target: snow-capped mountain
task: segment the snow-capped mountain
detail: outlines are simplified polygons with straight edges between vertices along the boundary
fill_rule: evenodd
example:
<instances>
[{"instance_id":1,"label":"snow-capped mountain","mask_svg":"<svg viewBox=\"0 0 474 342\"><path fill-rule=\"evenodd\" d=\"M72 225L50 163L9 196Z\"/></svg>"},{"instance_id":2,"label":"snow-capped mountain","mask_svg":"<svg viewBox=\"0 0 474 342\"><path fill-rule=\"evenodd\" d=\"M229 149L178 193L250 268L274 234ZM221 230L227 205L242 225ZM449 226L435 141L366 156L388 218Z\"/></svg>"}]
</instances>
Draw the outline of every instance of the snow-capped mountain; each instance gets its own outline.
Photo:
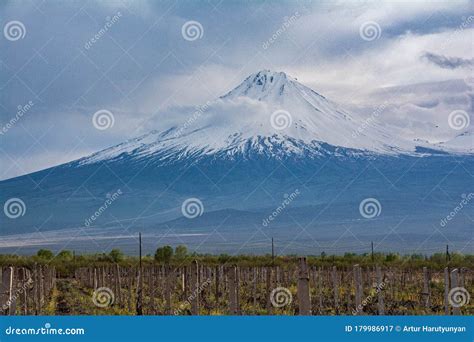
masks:
<instances>
[{"instance_id":1,"label":"snow-capped mountain","mask_svg":"<svg viewBox=\"0 0 474 342\"><path fill-rule=\"evenodd\" d=\"M298 157L321 156L327 154L324 145L344 148L346 153L355 154L415 154L418 146L427 147L442 150L443 146L430 145L426 142L405 140L397 137L373 120L360 118L347 112L336 103L331 101L282 72L273 72L265 70L248 76L239 86L214 101L209 102L188 114L184 121L164 131L153 131L142 136L97 153L81 161L81 163L91 163L130 154L139 159L158 154L162 162L171 162L175 159L190 156L194 158L204 155L216 155L231 157L236 155L258 153L280 158L290 155Z\"/></svg>"},{"instance_id":2,"label":"snow-capped mountain","mask_svg":"<svg viewBox=\"0 0 474 342\"><path fill-rule=\"evenodd\" d=\"M46 244L56 249L64 247L95 250L117 247L130 250L135 242L126 236L138 230L144 232L150 251L159 243L181 243L215 252L264 252L270 235L286 247L285 253L307 253L356 251L372 241L379 242L382 249L415 251L421 241L429 241L428 247L436 251L449 237L452 248L465 248L465 243L472 239L473 208L465 206L463 214L450 222L450 230L437 235L441 218L446 217L465 195L472 193L474 157L468 153L448 153L459 147L455 141L437 145L415 140L402 140L376 121L349 114L337 104L301 84L284 73L264 70L251 75L227 94L194 110L166 131L154 131L72 162L35 173L0 182L0 200L19 199L25 204L26 214L14 220L5 216L0 217L1 231L0 251L29 251ZM362 200L376 198L382 212L369 219L361 214L359 207ZM200 214L193 219L183 216L182 205L189 198L200 200ZM470 139L472 135L460 133L460 139ZM395 229L398 239L387 238Z\"/></svg>"}]
</instances>

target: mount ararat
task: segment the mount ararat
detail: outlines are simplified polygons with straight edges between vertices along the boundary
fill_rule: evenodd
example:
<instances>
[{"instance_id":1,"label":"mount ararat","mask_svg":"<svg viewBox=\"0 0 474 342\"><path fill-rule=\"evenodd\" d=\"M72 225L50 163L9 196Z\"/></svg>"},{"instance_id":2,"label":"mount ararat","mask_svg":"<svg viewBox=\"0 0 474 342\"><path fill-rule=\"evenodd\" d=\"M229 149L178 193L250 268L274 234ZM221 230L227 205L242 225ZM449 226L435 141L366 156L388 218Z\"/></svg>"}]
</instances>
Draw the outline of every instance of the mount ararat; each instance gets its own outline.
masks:
<instances>
[{"instance_id":1,"label":"mount ararat","mask_svg":"<svg viewBox=\"0 0 474 342\"><path fill-rule=\"evenodd\" d=\"M403 139L393 134L391 129L377 120L368 121L344 110L341 106L310 89L284 73L263 70L248 77L237 87L214 101L207 103L185 120L164 131L154 131L72 162L0 182L0 193L2 204L13 198L24 202L24 214L14 219L2 214L0 251L27 253L40 247L96 251L118 248L131 252L136 250L135 232L143 231L145 250L150 252L162 244L185 244L197 252L268 253L271 236L276 240L278 253L338 253L367 251L372 240L377 250L425 253L441 251L447 243L455 250L472 252L474 206L471 202L474 164L472 131L462 131L451 141L433 144L425 141ZM444 225L439 223L461 204L462 208ZM375 212L361 205L368 201ZM190 199L192 207L183 207Z\"/></svg>"}]
</instances>

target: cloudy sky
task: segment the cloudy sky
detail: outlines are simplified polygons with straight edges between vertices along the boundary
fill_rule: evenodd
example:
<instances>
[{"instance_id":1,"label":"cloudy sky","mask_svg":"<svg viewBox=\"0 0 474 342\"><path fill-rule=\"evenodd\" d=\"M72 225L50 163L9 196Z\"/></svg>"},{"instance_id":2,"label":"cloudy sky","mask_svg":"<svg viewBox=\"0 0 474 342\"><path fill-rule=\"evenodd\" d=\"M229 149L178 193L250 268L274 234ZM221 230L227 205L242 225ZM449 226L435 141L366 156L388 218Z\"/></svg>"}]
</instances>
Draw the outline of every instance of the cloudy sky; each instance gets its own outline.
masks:
<instances>
[{"instance_id":1,"label":"cloudy sky","mask_svg":"<svg viewBox=\"0 0 474 342\"><path fill-rule=\"evenodd\" d=\"M0 179L5 179L69 161L154 129L163 129L172 120L177 120L174 108L202 104L223 94L240 83L248 75L262 69L284 71L318 92L362 115L369 115L381 104L385 110L380 119L395 126L406 136L441 141L456 133L449 130L446 117L454 110L462 110L473 116L474 13L472 1L349 2L325 1L119 1L1 1L0 23L3 33L0 37ZM111 111L114 117L114 126L106 130L97 130L92 123L93 114L101 110ZM433 126L446 128L433 135Z\"/></svg>"}]
</instances>

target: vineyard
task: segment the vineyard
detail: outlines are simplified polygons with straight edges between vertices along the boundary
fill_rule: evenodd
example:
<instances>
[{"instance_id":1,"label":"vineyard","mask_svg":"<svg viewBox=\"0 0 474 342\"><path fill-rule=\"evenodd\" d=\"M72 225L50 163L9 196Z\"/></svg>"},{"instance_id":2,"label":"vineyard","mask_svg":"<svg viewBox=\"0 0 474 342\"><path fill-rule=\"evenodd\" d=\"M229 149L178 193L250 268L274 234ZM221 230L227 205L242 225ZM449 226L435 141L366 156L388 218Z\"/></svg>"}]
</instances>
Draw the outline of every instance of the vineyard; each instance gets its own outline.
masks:
<instances>
[{"instance_id":1,"label":"vineyard","mask_svg":"<svg viewBox=\"0 0 474 342\"><path fill-rule=\"evenodd\" d=\"M472 269L465 267L430 268L426 266L418 267L402 267L382 265L363 265L337 266L309 264L303 256L283 265L249 266L224 263L218 264L205 264L195 260L184 265L161 265L157 264L129 265L110 262L99 266L77 267L72 273L61 275L54 267L42 265L24 266L4 266L1 273L0 303L3 315L70 315L74 314L109 315L462 315L474 315L474 306L469 300L474 288L474 275Z\"/></svg>"}]
</instances>

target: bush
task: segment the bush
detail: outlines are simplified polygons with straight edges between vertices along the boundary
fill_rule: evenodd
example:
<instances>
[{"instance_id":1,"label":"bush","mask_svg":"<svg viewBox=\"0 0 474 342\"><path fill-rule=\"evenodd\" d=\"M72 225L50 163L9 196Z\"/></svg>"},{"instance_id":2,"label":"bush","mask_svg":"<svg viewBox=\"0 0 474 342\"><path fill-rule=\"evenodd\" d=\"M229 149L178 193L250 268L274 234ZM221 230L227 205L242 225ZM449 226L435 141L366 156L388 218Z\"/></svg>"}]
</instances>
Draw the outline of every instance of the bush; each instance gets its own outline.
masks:
<instances>
[{"instance_id":1,"label":"bush","mask_svg":"<svg viewBox=\"0 0 474 342\"><path fill-rule=\"evenodd\" d=\"M180 260L185 259L188 253L187 248L186 246L182 245L178 245L175 249L175 258Z\"/></svg>"},{"instance_id":2,"label":"bush","mask_svg":"<svg viewBox=\"0 0 474 342\"><path fill-rule=\"evenodd\" d=\"M48 260L53 259L54 255L52 251L45 249L40 249L39 251L38 249L37 255L39 258Z\"/></svg>"},{"instance_id":3,"label":"bush","mask_svg":"<svg viewBox=\"0 0 474 342\"><path fill-rule=\"evenodd\" d=\"M71 261L73 258L73 253L71 251L67 250L62 250L57 254L57 258L61 259L62 260Z\"/></svg>"},{"instance_id":4,"label":"bush","mask_svg":"<svg viewBox=\"0 0 474 342\"><path fill-rule=\"evenodd\" d=\"M158 248L155 253L155 260L159 262L169 263L173 255L173 248L170 246L164 246L159 248Z\"/></svg>"},{"instance_id":5,"label":"bush","mask_svg":"<svg viewBox=\"0 0 474 342\"><path fill-rule=\"evenodd\" d=\"M123 260L124 259L124 255L122 251L118 249L112 249L109 254L110 257L112 261L117 263Z\"/></svg>"}]
</instances>

